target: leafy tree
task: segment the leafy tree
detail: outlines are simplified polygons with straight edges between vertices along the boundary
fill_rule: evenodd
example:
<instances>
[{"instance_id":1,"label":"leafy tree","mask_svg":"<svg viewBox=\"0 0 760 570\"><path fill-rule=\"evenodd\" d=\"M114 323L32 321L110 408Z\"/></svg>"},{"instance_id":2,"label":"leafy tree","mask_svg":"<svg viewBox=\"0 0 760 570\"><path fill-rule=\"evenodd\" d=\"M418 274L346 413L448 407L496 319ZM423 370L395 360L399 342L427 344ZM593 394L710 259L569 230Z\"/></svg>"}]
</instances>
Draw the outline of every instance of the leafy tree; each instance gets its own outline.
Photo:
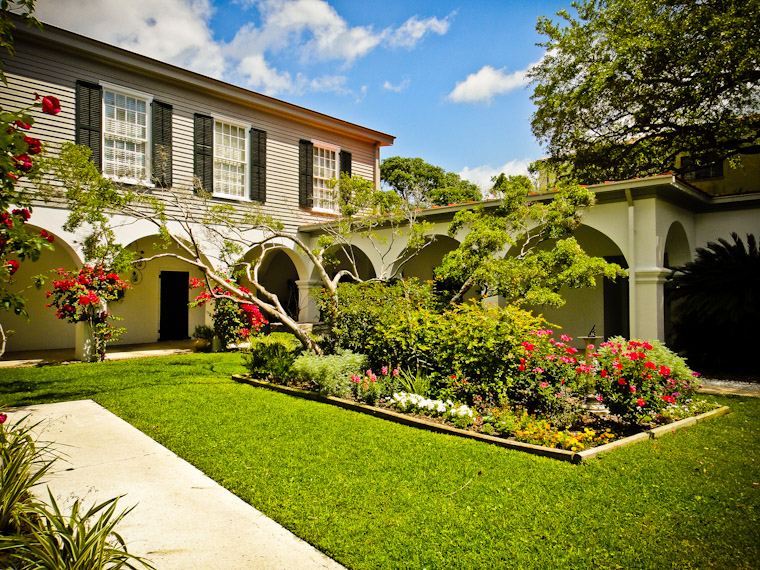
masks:
<instances>
[{"instance_id":1,"label":"leafy tree","mask_svg":"<svg viewBox=\"0 0 760 570\"><path fill-rule=\"evenodd\" d=\"M201 188L189 189L174 188L155 193L149 188L126 188L103 177L89 159L90 149L65 142L59 156L51 160L50 168L61 185L56 187L42 186L42 191L65 198L71 212L66 227L72 231L85 225L93 229L84 244L93 253L120 251L115 260L127 260L116 243L112 223L115 214L146 221L155 226L164 250L128 262L149 261L166 257L176 258L203 272L211 298L223 298L244 305L254 305L265 315L281 322L310 351L321 355L322 350L288 313L278 297L262 285L259 272L266 253L289 242L314 264L332 306L337 306L338 284L341 280L362 281L353 245L355 238L369 238L381 263L376 279L391 279L415 253L430 243L431 239L425 235L428 225L418 221L416 207L392 192L376 191L370 181L344 176L335 186L339 192L341 217L325 225L315 247L311 247L295 232L288 231L282 224L251 203L230 204L217 202ZM400 259L393 254L395 239L402 239L410 245ZM342 252L343 263L338 271L333 272L338 252ZM252 249L257 255L251 262L244 259L244 254ZM252 286L250 291L238 283L245 276ZM166 250L172 244L179 253ZM217 258L210 255L212 251L221 252Z\"/></svg>"},{"instance_id":2,"label":"leafy tree","mask_svg":"<svg viewBox=\"0 0 760 570\"><path fill-rule=\"evenodd\" d=\"M482 195L479 188L476 184L461 179L459 175L428 163L419 158L405 158L396 156L387 158L383 160L380 167L381 181L406 200L425 206L437 205L442 206L454 203L463 203L482 200Z\"/></svg>"},{"instance_id":3,"label":"leafy tree","mask_svg":"<svg viewBox=\"0 0 760 570\"><path fill-rule=\"evenodd\" d=\"M732 243L724 239L708 243L707 248L698 248L695 260L673 270L666 283L667 298L672 302L673 336L671 340L676 348L686 352L692 366L714 367L720 370L756 371L756 332L760 316L760 253L755 236L748 233L745 244L736 233L731 233Z\"/></svg>"},{"instance_id":4,"label":"leafy tree","mask_svg":"<svg viewBox=\"0 0 760 570\"><path fill-rule=\"evenodd\" d=\"M480 287L482 297L498 294L515 304L560 306L565 303L558 291L563 285L577 288L594 286L596 276L602 275L609 278L626 275L618 265L608 263L602 258L588 256L571 234L581 224L582 210L593 205L594 197L590 191L576 184L568 184L561 186L551 200L530 200L529 195L536 192L528 176L506 176L502 174L494 180L493 194L501 197L500 203L487 208L482 206L457 212L448 232L452 236L465 226L469 231L458 248L448 253L435 273L440 289L447 290L453 304L459 302L472 287ZM507 254L509 247L514 251Z\"/></svg>"},{"instance_id":5,"label":"leafy tree","mask_svg":"<svg viewBox=\"0 0 760 570\"><path fill-rule=\"evenodd\" d=\"M679 174L744 154L760 153L760 48L760 0L585 0L572 3L577 12L576 18L561 10L559 23L541 16L536 29L548 39L541 45L547 49L545 57L529 72L535 86L532 98L538 107L532 118L532 131L550 152L549 164L561 172L589 184L675 171ZM675 170L677 156L684 153L695 159Z\"/></svg>"}]
</instances>

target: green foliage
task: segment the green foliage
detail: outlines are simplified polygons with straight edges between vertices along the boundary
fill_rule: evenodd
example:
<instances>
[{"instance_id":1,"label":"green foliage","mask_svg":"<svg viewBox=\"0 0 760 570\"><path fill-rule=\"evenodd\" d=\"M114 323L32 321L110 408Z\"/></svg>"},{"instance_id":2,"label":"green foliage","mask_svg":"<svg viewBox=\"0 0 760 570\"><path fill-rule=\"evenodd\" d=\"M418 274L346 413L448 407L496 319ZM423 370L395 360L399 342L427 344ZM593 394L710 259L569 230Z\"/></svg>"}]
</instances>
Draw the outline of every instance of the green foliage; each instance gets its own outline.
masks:
<instances>
[{"instance_id":1,"label":"green foliage","mask_svg":"<svg viewBox=\"0 0 760 570\"><path fill-rule=\"evenodd\" d=\"M93 570L126 568L136 570L136 564L149 569L153 567L142 559L128 553L124 541L115 531L115 527L128 512L116 513L116 498L89 509L84 515L80 514L78 500L74 503L70 515L64 515L48 489L50 509L35 498L30 491L48 474L56 458L51 444L41 444L32 433L36 426L27 424L25 417L13 424L7 423L7 415L0 412L0 563L10 563L9 567L24 570L40 569L59 570Z\"/></svg>"},{"instance_id":2,"label":"green foliage","mask_svg":"<svg viewBox=\"0 0 760 570\"><path fill-rule=\"evenodd\" d=\"M303 349L302 344L293 335L285 333L273 333L269 335L258 336L251 338L250 348L243 355L243 364L251 375L268 379L274 379L287 382L294 378L293 364Z\"/></svg>"},{"instance_id":3,"label":"green foliage","mask_svg":"<svg viewBox=\"0 0 760 570\"><path fill-rule=\"evenodd\" d=\"M13 36L12 32L16 25L9 15L12 13L28 26L34 26L41 29L42 27L41 23L33 16L36 0L2 0L0 3L0 48L4 48L11 57L15 53ZM4 66L4 60L0 57L0 80L7 86L7 79L2 69Z\"/></svg>"},{"instance_id":4,"label":"green foliage","mask_svg":"<svg viewBox=\"0 0 760 570\"><path fill-rule=\"evenodd\" d=\"M380 167L381 181L404 199L422 206L429 206L434 205L443 206L455 203L463 203L482 200L482 195L479 188L476 184L461 179L459 175L428 163L419 158L404 158L396 156L387 158L382 161Z\"/></svg>"},{"instance_id":5,"label":"green foliage","mask_svg":"<svg viewBox=\"0 0 760 570\"><path fill-rule=\"evenodd\" d=\"M107 568L111 570L126 569L135 570L139 568L154 569L147 561L128 552L125 541L114 529L132 509L118 513L116 509L118 498L113 498L82 512L79 499L75 501L69 514L64 514L49 490L50 509L41 506L37 508L39 523L31 527L28 536L11 537L11 544L16 543L12 553L12 559L21 563L21 569L68 570L99 570Z\"/></svg>"},{"instance_id":6,"label":"green foliage","mask_svg":"<svg viewBox=\"0 0 760 570\"><path fill-rule=\"evenodd\" d=\"M34 520L35 509L37 502L31 493L32 488L40 483L52 466L52 461L45 458L48 448L47 444L40 445L32 433L34 426L24 425L24 419L14 424L7 423L7 414L0 413L0 536L18 533L28 528Z\"/></svg>"},{"instance_id":7,"label":"green foliage","mask_svg":"<svg viewBox=\"0 0 760 570\"><path fill-rule=\"evenodd\" d=\"M532 130L540 142L548 147L550 166L588 184L674 171L678 154L685 153L695 158L694 169L743 153L754 154L760 150L760 101L757 96L760 62L760 27L754 25L760 13L759 0L728 0L720 2L700 2L649 0L583 0L573 4L577 17L561 10L559 24L543 16L536 27L545 38L546 55L528 72L535 85L533 99L537 107L532 119Z\"/></svg>"},{"instance_id":8,"label":"green foliage","mask_svg":"<svg viewBox=\"0 0 760 570\"><path fill-rule=\"evenodd\" d=\"M319 356L308 353L301 354L294 362L292 369L296 376L303 380L309 381L315 385L320 394L331 396L344 396L349 393L351 376L363 370L366 366L367 358L363 355L354 353L348 350L338 350L334 355Z\"/></svg>"},{"instance_id":9,"label":"green foliage","mask_svg":"<svg viewBox=\"0 0 760 570\"><path fill-rule=\"evenodd\" d=\"M577 184L565 184L559 187L551 200L542 201L528 199L533 192L532 182L525 176L500 176L495 180L494 193L501 197L501 203L487 208L482 206L457 212L450 226L449 233L452 237L466 227L467 232L457 249L445 255L441 264L436 270L436 280L453 302L459 302L467 291L475 286L479 287L483 297L497 294L506 298L508 302L518 304L561 306L565 302L559 294L560 287L594 287L598 275L613 278L626 274L618 265L607 263L604 259L587 255L571 234L580 224L582 211L594 203L593 193Z\"/></svg>"},{"instance_id":10,"label":"green foliage","mask_svg":"<svg viewBox=\"0 0 760 570\"><path fill-rule=\"evenodd\" d=\"M398 380L400 384L407 393L421 395L419 396L427 397L431 389L431 378L418 370L414 371L408 369L406 370L401 370Z\"/></svg>"},{"instance_id":11,"label":"green foliage","mask_svg":"<svg viewBox=\"0 0 760 570\"><path fill-rule=\"evenodd\" d=\"M515 367L514 350L530 331L545 327L542 319L512 306L502 307L472 303L438 309L429 284L420 285L415 282L400 282L389 285L375 284L341 284L338 310L330 322L334 327L339 345L366 354L371 367L377 370L384 366L394 366L430 377L436 389L450 399L471 402L474 395L494 401L499 398L505 382Z\"/></svg>"},{"instance_id":12,"label":"green foliage","mask_svg":"<svg viewBox=\"0 0 760 570\"><path fill-rule=\"evenodd\" d=\"M721 371L739 371L752 372L756 370L755 345L756 330L760 319L760 254L754 234L747 234L746 244L733 232L732 243L724 239L708 243L707 248L698 248L695 260L675 269L666 282L666 294L672 305L673 333L672 344L676 349L685 353L693 366Z\"/></svg>"},{"instance_id":13,"label":"green foliage","mask_svg":"<svg viewBox=\"0 0 760 570\"><path fill-rule=\"evenodd\" d=\"M136 192L116 184L102 175L90 158L92 152L89 147L66 142L61 145L61 151L57 156L46 159L43 166L54 178L62 184L62 188L41 184L39 189L44 193L51 196L62 194L70 205L68 217L63 227L66 231L73 232L81 228L86 228L86 234L82 246L86 262L107 266L117 273L123 273L129 270L136 253L125 249L116 239L116 235L112 225L112 215L127 208L139 199Z\"/></svg>"}]
</instances>

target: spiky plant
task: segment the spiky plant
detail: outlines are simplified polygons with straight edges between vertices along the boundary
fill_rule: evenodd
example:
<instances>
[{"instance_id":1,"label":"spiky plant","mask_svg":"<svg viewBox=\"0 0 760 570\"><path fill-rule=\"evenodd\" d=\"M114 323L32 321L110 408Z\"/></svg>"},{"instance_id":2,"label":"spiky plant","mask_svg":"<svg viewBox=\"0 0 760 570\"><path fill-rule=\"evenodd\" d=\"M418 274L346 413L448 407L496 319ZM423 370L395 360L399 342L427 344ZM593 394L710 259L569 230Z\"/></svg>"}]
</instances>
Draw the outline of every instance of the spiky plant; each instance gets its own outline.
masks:
<instances>
[{"instance_id":1,"label":"spiky plant","mask_svg":"<svg viewBox=\"0 0 760 570\"><path fill-rule=\"evenodd\" d=\"M692 366L724 371L752 370L750 358L753 354L751 350L760 320L760 254L755 236L748 233L745 244L736 233L731 233L732 243L724 239L708 243L707 248L698 248L695 260L674 270L666 285L666 293L672 304L673 332L672 342L677 349L686 352Z\"/></svg>"}]
</instances>

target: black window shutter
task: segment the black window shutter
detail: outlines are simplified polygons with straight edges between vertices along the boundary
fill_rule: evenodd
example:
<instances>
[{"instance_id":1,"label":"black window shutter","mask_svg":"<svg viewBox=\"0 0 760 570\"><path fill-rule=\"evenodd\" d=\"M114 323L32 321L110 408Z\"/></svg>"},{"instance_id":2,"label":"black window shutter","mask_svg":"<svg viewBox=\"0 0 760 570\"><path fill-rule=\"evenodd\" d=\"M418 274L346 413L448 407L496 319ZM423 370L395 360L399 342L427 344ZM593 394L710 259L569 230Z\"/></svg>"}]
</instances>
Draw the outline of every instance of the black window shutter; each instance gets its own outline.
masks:
<instances>
[{"instance_id":1,"label":"black window shutter","mask_svg":"<svg viewBox=\"0 0 760 570\"><path fill-rule=\"evenodd\" d=\"M267 133L262 130L252 128L250 132L250 200L257 201L263 203L266 201L266 164L267 142Z\"/></svg>"},{"instance_id":2,"label":"black window shutter","mask_svg":"<svg viewBox=\"0 0 760 570\"><path fill-rule=\"evenodd\" d=\"M299 140L299 206L309 208L313 208L313 142L306 140Z\"/></svg>"},{"instance_id":3,"label":"black window shutter","mask_svg":"<svg viewBox=\"0 0 760 570\"><path fill-rule=\"evenodd\" d=\"M203 189L207 192L213 193L213 137L214 121L212 117L204 115L194 114L194 174Z\"/></svg>"},{"instance_id":4,"label":"black window shutter","mask_svg":"<svg viewBox=\"0 0 760 570\"><path fill-rule=\"evenodd\" d=\"M76 110L75 115L76 127L75 140L76 144L87 146L92 150L91 159L98 169L102 169L102 139L101 135L102 123L102 89L100 85L77 80L76 87Z\"/></svg>"},{"instance_id":5,"label":"black window shutter","mask_svg":"<svg viewBox=\"0 0 760 570\"><path fill-rule=\"evenodd\" d=\"M340 163L340 173L346 173L350 177L352 174L352 155L349 151L341 150L339 159Z\"/></svg>"},{"instance_id":6,"label":"black window shutter","mask_svg":"<svg viewBox=\"0 0 760 570\"><path fill-rule=\"evenodd\" d=\"M152 105L152 180L158 186L165 188L171 187L172 183L172 106L166 103L153 100Z\"/></svg>"}]
</instances>

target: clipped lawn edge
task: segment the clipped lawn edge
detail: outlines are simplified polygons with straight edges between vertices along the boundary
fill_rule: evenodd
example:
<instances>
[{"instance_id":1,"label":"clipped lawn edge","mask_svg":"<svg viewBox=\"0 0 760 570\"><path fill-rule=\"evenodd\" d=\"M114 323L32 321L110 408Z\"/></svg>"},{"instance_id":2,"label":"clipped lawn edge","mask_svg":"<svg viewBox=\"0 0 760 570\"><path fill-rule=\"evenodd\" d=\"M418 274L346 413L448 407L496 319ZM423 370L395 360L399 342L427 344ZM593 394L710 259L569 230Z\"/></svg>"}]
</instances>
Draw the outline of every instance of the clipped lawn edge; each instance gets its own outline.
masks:
<instances>
[{"instance_id":1,"label":"clipped lawn edge","mask_svg":"<svg viewBox=\"0 0 760 570\"><path fill-rule=\"evenodd\" d=\"M579 452L540 446L497 437L461 429L413 417L400 413L332 396L323 396L316 392L276 384L240 375L233 375L232 379L238 382L256 387L260 387L301 398L334 405L346 409L388 420L393 422L434 432L452 435L481 441L502 447L577 464L596 457L600 454L624 447L643 440L653 439L685 427L691 426L703 421L719 417L729 412L730 408L726 406L689 418L646 431L600 446Z\"/></svg>"}]
</instances>

